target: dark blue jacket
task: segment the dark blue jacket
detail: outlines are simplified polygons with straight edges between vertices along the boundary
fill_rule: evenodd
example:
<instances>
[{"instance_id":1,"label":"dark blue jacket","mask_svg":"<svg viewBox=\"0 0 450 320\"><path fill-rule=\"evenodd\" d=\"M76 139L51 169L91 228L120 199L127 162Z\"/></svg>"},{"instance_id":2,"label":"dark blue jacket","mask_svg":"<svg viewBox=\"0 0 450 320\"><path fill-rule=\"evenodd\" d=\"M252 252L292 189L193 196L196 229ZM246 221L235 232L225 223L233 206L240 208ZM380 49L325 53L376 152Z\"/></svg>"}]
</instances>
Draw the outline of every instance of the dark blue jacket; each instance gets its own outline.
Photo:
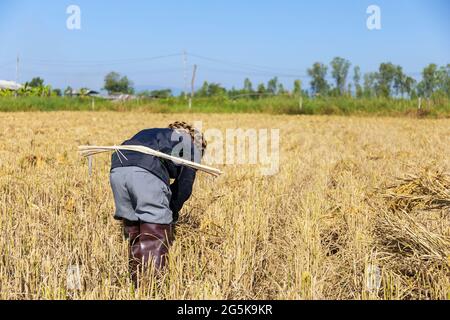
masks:
<instances>
[{"instance_id":1,"label":"dark blue jacket","mask_svg":"<svg viewBox=\"0 0 450 320\"><path fill-rule=\"evenodd\" d=\"M112 156L112 161L111 170L118 167L137 166L149 171L158 177L169 186L172 192L170 207L174 215L174 220L177 220L179 212L186 201L190 198L196 174L196 170L170 161L149 155L131 151L120 151L122 153L114 152ZM201 153L195 146L190 135L186 133L180 133L168 128L162 129L149 129L141 131L129 140L125 141L122 145L136 145L145 146L150 148L173 156L182 157L185 159L199 163L201 159ZM174 182L170 184L172 178Z\"/></svg>"}]
</instances>

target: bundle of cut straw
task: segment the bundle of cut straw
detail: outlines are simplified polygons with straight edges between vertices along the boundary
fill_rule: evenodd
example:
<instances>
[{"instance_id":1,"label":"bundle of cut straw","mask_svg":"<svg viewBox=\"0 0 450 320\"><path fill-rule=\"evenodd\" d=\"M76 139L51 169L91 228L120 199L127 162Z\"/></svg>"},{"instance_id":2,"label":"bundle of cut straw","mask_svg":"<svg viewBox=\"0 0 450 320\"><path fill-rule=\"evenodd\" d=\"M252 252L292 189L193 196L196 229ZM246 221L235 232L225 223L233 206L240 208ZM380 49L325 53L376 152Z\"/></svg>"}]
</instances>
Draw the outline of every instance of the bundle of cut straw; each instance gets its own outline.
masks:
<instances>
[{"instance_id":1,"label":"bundle of cut straw","mask_svg":"<svg viewBox=\"0 0 450 320\"><path fill-rule=\"evenodd\" d=\"M184 165L207 173L217 177L221 175L223 172L217 169L207 166L203 165L181 158L172 156L152 149L144 146L126 145L121 146L79 146L80 154L85 157L87 157L102 153L114 151L126 159L120 151L122 150L127 151L133 151L154 156L172 161L178 164Z\"/></svg>"}]
</instances>

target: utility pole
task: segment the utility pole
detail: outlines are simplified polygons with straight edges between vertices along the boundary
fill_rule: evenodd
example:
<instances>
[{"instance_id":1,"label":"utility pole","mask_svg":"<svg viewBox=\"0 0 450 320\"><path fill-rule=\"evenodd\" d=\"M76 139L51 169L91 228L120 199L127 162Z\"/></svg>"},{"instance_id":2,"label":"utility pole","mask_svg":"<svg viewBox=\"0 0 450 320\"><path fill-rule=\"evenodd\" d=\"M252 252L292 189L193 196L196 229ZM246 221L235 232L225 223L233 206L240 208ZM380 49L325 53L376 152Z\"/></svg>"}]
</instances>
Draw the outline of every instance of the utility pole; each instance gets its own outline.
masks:
<instances>
[{"instance_id":1,"label":"utility pole","mask_svg":"<svg viewBox=\"0 0 450 320\"><path fill-rule=\"evenodd\" d=\"M188 83L187 66L187 54L186 50L184 50L183 55L184 74L184 98L187 99Z\"/></svg>"},{"instance_id":2,"label":"utility pole","mask_svg":"<svg viewBox=\"0 0 450 320\"><path fill-rule=\"evenodd\" d=\"M192 107L192 101L194 96L195 90L195 81L197 69L197 65L194 65L192 80L191 85L191 92L189 100L189 109L193 108Z\"/></svg>"},{"instance_id":3,"label":"utility pole","mask_svg":"<svg viewBox=\"0 0 450 320\"><path fill-rule=\"evenodd\" d=\"M19 84L19 69L20 59L19 54L17 54L16 67L16 84ZM14 96L17 97L18 95L17 90L16 88Z\"/></svg>"},{"instance_id":4,"label":"utility pole","mask_svg":"<svg viewBox=\"0 0 450 320\"><path fill-rule=\"evenodd\" d=\"M20 59L19 54L17 54L16 67L16 83L19 83L19 69Z\"/></svg>"}]
</instances>

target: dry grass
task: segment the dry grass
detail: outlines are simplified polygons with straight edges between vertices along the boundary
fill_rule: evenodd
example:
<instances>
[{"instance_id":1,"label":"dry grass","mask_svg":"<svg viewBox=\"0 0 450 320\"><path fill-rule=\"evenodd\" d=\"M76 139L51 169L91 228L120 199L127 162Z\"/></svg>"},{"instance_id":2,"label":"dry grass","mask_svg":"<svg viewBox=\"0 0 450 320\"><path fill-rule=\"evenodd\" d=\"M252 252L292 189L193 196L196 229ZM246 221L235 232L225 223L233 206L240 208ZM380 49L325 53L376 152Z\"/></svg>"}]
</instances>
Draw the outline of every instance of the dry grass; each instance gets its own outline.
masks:
<instances>
[{"instance_id":1,"label":"dry grass","mask_svg":"<svg viewBox=\"0 0 450 320\"><path fill-rule=\"evenodd\" d=\"M115 145L142 128L166 125L175 120L184 119L182 115L60 112L1 114L0 145L0 299L213 299L244 299L409 299L424 298L447 299L449 290L449 187L447 174L450 169L450 120L434 120L246 115L186 115L186 120L204 120L206 127L229 128L281 128L282 165L279 175L264 178L254 166L223 166L224 176L216 179L204 174L199 176L193 197L183 211L167 275L159 282L149 278L148 285L136 292L132 289L127 272L127 249L118 223L112 219L113 203L108 178L109 156L94 158L93 178L88 177L86 160L77 155L77 146L85 144ZM82 290L67 291L67 270L72 265L80 265ZM381 281L380 289L369 285L377 282L377 271Z\"/></svg>"},{"instance_id":2,"label":"dry grass","mask_svg":"<svg viewBox=\"0 0 450 320\"><path fill-rule=\"evenodd\" d=\"M422 172L400 180L393 186L389 187L384 195L389 207L378 216L375 225L375 233L379 258L392 279L396 281L396 289L401 289L401 298L416 299L426 299L440 297L445 297L449 287L450 267L450 175L439 172L434 172L427 168ZM443 282L443 287L438 287L434 284Z\"/></svg>"}]
</instances>

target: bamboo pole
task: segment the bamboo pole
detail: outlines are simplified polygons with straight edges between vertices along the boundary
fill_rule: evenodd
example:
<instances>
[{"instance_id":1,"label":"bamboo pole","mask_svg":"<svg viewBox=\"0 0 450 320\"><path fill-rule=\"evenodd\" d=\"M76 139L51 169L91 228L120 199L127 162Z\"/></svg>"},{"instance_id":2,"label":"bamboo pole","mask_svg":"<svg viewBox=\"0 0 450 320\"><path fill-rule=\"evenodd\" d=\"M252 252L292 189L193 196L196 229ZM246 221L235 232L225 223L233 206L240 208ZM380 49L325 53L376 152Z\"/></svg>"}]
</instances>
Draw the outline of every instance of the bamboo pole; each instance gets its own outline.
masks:
<instances>
[{"instance_id":1,"label":"bamboo pole","mask_svg":"<svg viewBox=\"0 0 450 320\"><path fill-rule=\"evenodd\" d=\"M142 153L173 161L174 162L183 165L205 172L214 176L219 176L224 173L218 169L203 165L181 158L172 156L152 149L147 147L143 146L121 145L123 146L79 146L79 151L81 155L85 157L89 157L98 154L113 151L118 152L120 157L120 150L138 152Z\"/></svg>"}]
</instances>

